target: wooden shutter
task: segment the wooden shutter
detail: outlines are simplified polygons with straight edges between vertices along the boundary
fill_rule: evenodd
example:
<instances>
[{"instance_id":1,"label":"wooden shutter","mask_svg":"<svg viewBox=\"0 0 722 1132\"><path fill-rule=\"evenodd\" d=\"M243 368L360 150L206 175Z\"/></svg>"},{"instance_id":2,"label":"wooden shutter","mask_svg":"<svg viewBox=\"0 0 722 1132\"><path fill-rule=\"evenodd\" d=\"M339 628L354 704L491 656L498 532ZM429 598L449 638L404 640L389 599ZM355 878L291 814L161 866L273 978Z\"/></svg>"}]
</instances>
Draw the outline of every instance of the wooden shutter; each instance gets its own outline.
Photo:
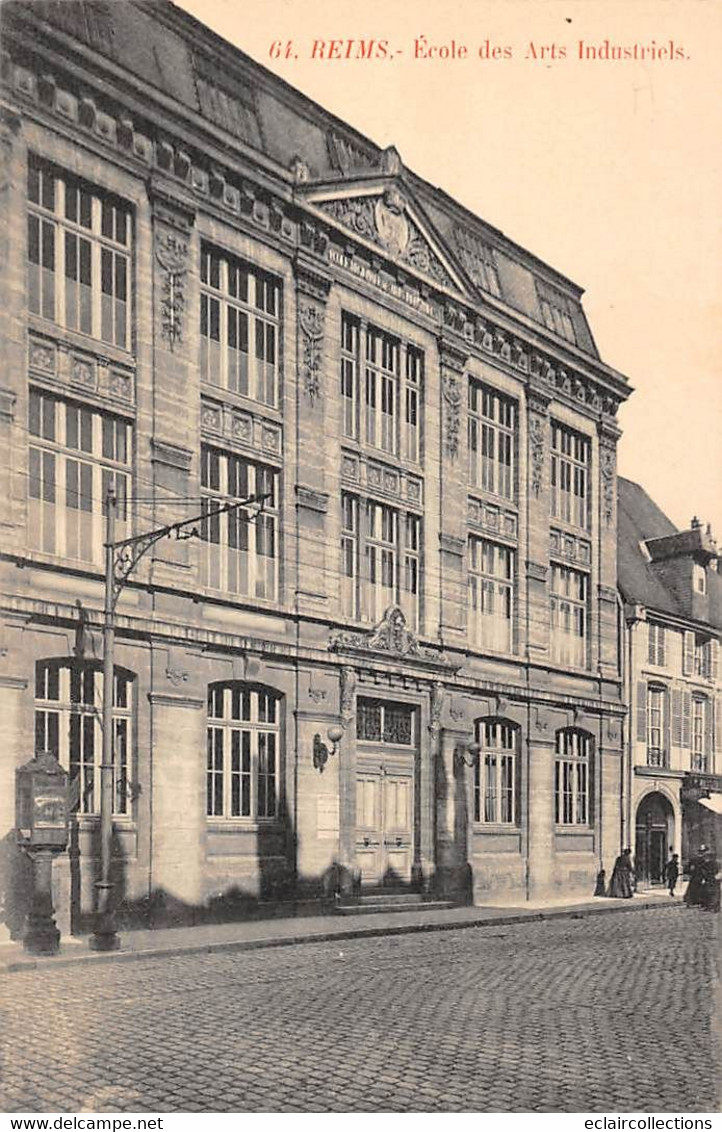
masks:
<instances>
[{"instance_id":1,"label":"wooden shutter","mask_svg":"<svg viewBox=\"0 0 722 1132\"><path fill-rule=\"evenodd\" d=\"M682 690L678 688L674 688L672 692L672 745L678 748L682 746Z\"/></svg>"},{"instance_id":2,"label":"wooden shutter","mask_svg":"<svg viewBox=\"0 0 722 1132\"><path fill-rule=\"evenodd\" d=\"M664 667L666 666L666 632L664 626L657 626L657 662L659 666Z\"/></svg>"},{"instance_id":3,"label":"wooden shutter","mask_svg":"<svg viewBox=\"0 0 722 1132\"><path fill-rule=\"evenodd\" d=\"M663 708L663 719L662 723L663 729L663 742L664 756L663 765L667 766L671 766L671 715L670 710L671 696L668 688L664 690L662 698Z\"/></svg>"},{"instance_id":4,"label":"wooden shutter","mask_svg":"<svg viewBox=\"0 0 722 1132\"><path fill-rule=\"evenodd\" d=\"M695 645L695 633L690 631L685 631L684 635L683 652L683 674L688 675L692 674L694 669Z\"/></svg>"},{"instance_id":5,"label":"wooden shutter","mask_svg":"<svg viewBox=\"0 0 722 1132\"><path fill-rule=\"evenodd\" d=\"M681 742L682 747L689 749L691 740L691 694L685 690L682 695L682 719Z\"/></svg>"},{"instance_id":6,"label":"wooden shutter","mask_svg":"<svg viewBox=\"0 0 722 1132\"><path fill-rule=\"evenodd\" d=\"M719 663L719 642L716 638L712 638L709 643L709 676L712 680L716 681L718 677Z\"/></svg>"},{"instance_id":7,"label":"wooden shutter","mask_svg":"<svg viewBox=\"0 0 722 1132\"><path fill-rule=\"evenodd\" d=\"M722 767L722 695L718 694L715 698L715 742L717 759L715 767L711 768L719 774Z\"/></svg>"},{"instance_id":8,"label":"wooden shutter","mask_svg":"<svg viewBox=\"0 0 722 1132\"><path fill-rule=\"evenodd\" d=\"M639 681L637 685L637 740L642 743L646 744L647 738L647 685L645 681Z\"/></svg>"},{"instance_id":9,"label":"wooden shutter","mask_svg":"<svg viewBox=\"0 0 722 1132\"><path fill-rule=\"evenodd\" d=\"M707 761L707 771L711 770L712 766L713 750L713 721L714 703L712 699L705 700L705 719L704 750Z\"/></svg>"},{"instance_id":10,"label":"wooden shutter","mask_svg":"<svg viewBox=\"0 0 722 1132\"><path fill-rule=\"evenodd\" d=\"M653 623L648 623L648 662L651 666L656 664L656 640L657 628Z\"/></svg>"}]
</instances>

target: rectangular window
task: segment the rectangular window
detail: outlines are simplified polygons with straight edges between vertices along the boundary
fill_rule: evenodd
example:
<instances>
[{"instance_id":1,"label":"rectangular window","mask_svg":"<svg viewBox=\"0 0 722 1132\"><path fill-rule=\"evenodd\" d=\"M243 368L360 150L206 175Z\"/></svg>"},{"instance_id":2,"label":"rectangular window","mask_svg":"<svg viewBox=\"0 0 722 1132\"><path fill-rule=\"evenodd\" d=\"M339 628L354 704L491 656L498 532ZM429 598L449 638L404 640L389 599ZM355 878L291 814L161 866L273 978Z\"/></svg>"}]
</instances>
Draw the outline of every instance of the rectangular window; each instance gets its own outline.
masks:
<instances>
[{"instance_id":1,"label":"rectangular window","mask_svg":"<svg viewBox=\"0 0 722 1132\"><path fill-rule=\"evenodd\" d=\"M29 541L35 550L101 566L104 560L105 501L110 487L114 490L117 502L116 517L116 538L120 539L130 534L127 498L130 493L132 426L127 421L54 396L33 388L29 395Z\"/></svg>"},{"instance_id":2,"label":"rectangular window","mask_svg":"<svg viewBox=\"0 0 722 1132\"><path fill-rule=\"evenodd\" d=\"M588 576L567 566L551 563L550 625L551 631L551 653L553 661L561 665L582 668L588 666Z\"/></svg>"},{"instance_id":3,"label":"rectangular window","mask_svg":"<svg viewBox=\"0 0 722 1132\"><path fill-rule=\"evenodd\" d=\"M710 704L707 697L692 695L691 756L691 770L697 772L708 773L711 765L711 717Z\"/></svg>"},{"instance_id":4,"label":"rectangular window","mask_svg":"<svg viewBox=\"0 0 722 1132\"><path fill-rule=\"evenodd\" d=\"M100 812L103 676L102 671L84 662L38 661L35 671L35 751L47 750L53 754L69 773L69 803L71 812L92 815ZM112 714L113 738L113 815L129 815L131 808L130 788L133 685L131 677L116 670Z\"/></svg>"},{"instance_id":5,"label":"rectangular window","mask_svg":"<svg viewBox=\"0 0 722 1132\"><path fill-rule=\"evenodd\" d=\"M341 493L341 566L342 584L341 601L344 615L378 623L389 606L400 605L411 628L418 629L422 573L421 543L422 529L420 516L409 512L403 512L379 502L361 499L348 493Z\"/></svg>"},{"instance_id":6,"label":"rectangular window","mask_svg":"<svg viewBox=\"0 0 722 1132\"><path fill-rule=\"evenodd\" d=\"M669 767L669 717L668 692L666 688L650 685L647 692L647 765L661 767Z\"/></svg>"},{"instance_id":7,"label":"rectangular window","mask_svg":"<svg viewBox=\"0 0 722 1132\"><path fill-rule=\"evenodd\" d=\"M562 425L552 421L551 484L551 510L554 517L585 530L589 529L590 503L590 455L591 451L589 439Z\"/></svg>"},{"instance_id":8,"label":"rectangular window","mask_svg":"<svg viewBox=\"0 0 722 1132\"><path fill-rule=\"evenodd\" d=\"M253 819L276 818L278 810L279 712L277 698L271 694L239 684L212 684L208 692L206 787L206 813L209 818Z\"/></svg>"},{"instance_id":9,"label":"rectangular window","mask_svg":"<svg viewBox=\"0 0 722 1132\"><path fill-rule=\"evenodd\" d=\"M481 749L475 765L474 788L474 818L475 822L511 825L516 824L516 775L517 729L508 724L490 720L477 725L477 741Z\"/></svg>"},{"instance_id":10,"label":"rectangular window","mask_svg":"<svg viewBox=\"0 0 722 1132\"><path fill-rule=\"evenodd\" d=\"M571 343L576 344L576 337L572 317L573 308L566 296L545 284L537 281L542 317L547 328Z\"/></svg>"},{"instance_id":11,"label":"rectangular window","mask_svg":"<svg viewBox=\"0 0 722 1132\"><path fill-rule=\"evenodd\" d=\"M555 824L560 825L589 825L591 820L591 811L590 802L591 746L589 737L575 729L565 729L556 733L555 783Z\"/></svg>"},{"instance_id":12,"label":"rectangular window","mask_svg":"<svg viewBox=\"0 0 722 1132\"><path fill-rule=\"evenodd\" d=\"M201 339L201 380L273 407L278 405L279 399L280 283L259 270L203 244L201 255L200 335Z\"/></svg>"},{"instance_id":13,"label":"rectangular window","mask_svg":"<svg viewBox=\"0 0 722 1132\"><path fill-rule=\"evenodd\" d=\"M469 569L468 576L469 598L469 636L472 643L482 649L497 652L509 653L514 651L515 583L515 553L513 549L471 535L469 542Z\"/></svg>"},{"instance_id":14,"label":"rectangular window","mask_svg":"<svg viewBox=\"0 0 722 1132\"><path fill-rule=\"evenodd\" d=\"M515 462L517 415L516 403L509 398L471 379L468 390L468 418L469 480L471 488L511 499L515 498Z\"/></svg>"},{"instance_id":15,"label":"rectangular window","mask_svg":"<svg viewBox=\"0 0 722 1132\"><path fill-rule=\"evenodd\" d=\"M344 313L342 317L341 348L341 394L343 435L356 440L361 439L370 446L417 464L421 459L424 364L424 353L414 346L404 344L378 329L362 325L354 318Z\"/></svg>"},{"instance_id":16,"label":"rectangular window","mask_svg":"<svg viewBox=\"0 0 722 1132\"><path fill-rule=\"evenodd\" d=\"M278 472L271 468L204 445L201 450L201 473L202 507L205 517L201 525L201 535L204 545L202 557L202 579L204 585L217 590L249 597L276 600L278 591ZM267 494L260 513L257 506L238 507L221 514L214 514L224 503Z\"/></svg>"},{"instance_id":17,"label":"rectangular window","mask_svg":"<svg viewBox=\"0 0 722 1132\"><path fill-rule=\"evenodd\" d=\"M28 167L28 305L32 312L66 327L127 350L130 346L130 208L121 201L32 155Z\"/></svg>"},{"instance_id":18,"label":"rectangular window","mask_svg":"<svg viewBox=\"0 0 722 1132\"><path fill-rule=\"evenodd\" d=\"M357 701L357 713L356 717L357 739L360 741L409 747L416 744L415 724L416 712L412 706L400 703L359 697Z\"/></svg>"}]
</instances>

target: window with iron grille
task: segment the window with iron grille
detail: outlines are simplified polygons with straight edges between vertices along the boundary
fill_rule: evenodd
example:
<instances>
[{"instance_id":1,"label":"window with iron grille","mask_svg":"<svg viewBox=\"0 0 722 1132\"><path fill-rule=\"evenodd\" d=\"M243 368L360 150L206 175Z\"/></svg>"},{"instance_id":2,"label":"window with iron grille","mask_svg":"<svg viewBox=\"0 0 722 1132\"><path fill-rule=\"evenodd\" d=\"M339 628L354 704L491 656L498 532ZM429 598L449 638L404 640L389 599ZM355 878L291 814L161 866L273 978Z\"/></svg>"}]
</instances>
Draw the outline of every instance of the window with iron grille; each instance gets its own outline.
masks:
<instances>
[{"instance_id":1,"label":"window with iron grille","mask_svg":"<svg viewBox=\"0 0 722 1132\"><path fill-rule=\"evenodd\" d=\"M372 447L415 463L421 461L423 407L424 355L422 351L344 313L342 320L341 357L341 391L343 436L362 441Z\"/></svg>"},{"instance_id":2,"label":"window with iron grille","mask_svg":"<svg viewBox=\"0 0 722 1132\"><path fill-rule=\"evenodd\" d=\"M206 789L206 814L211 819L273 819L278 815L280 740L280 698L277 693L236 682L210 684L208 691Z\"/></svg>"},{"instance_id":3,"label":"window with iron grille","mask_svg":"<svg viewBox=\"0 0 722 1132\"><path fill-rule=\"evenodd\" d=\"M472 535L469 539L469 566L468 577L469 599L469 635L471 643L485 650L508 653L514 651L515 583L515 550Z\"/></svg>"},{"instance_id":4,"label":"window with iron grille","mask_svg":"<svg viewBox=\"0 0 722 1132\"><path fill-rule=\"evenodd\" d=\"M421 517L415 514L398 510L386 504L371 500L365 500L349 493L341 493L341 565L342 577L341 598L343 612L347 617L378 623L390 605L400 605L410 627L418 628L422 576L421 555Z\"/></svg>"},{"instance_id":5,"label":"window with iron grille","mask_svg":"<svg viewBox=\"0 0 722 1132\"><path fill-rule=\"evenodd\" d=\"M551 512L554 517L585 530L589 529L590 497L590 467L591 451L589 439L557 422L552 422L551 483Z\"/></svg>"},{"instance_id":6,"label":"window with iron grille","mask_svg":"<svg viewBox=\"0 0 722 1132\"><path fill-rule=\"evenodd\" d=\"M518 822L517 765L519 728L502 720L479 720L476 725L476 740L481 748L475 764L474 779L474 820L479 823L513 825Z\"/></svg>"},{"instance_id":7,"label":"window with iron grille","mask_svg":"<svg viewBox=\"0 0 722 1132\"><path fill-rule=\"evenodd\" d=\"M416 744L416 708L406 704L363 697L358 697L356 715L357 737L359 741L410 747Z\"/></svg>"},{"instance_id":8,"label":"window with iron grille","mask_svg":"<svg viewBox=\"0 0 722 1132\"><path fill-rule=\"evenodd\" d=\"M201 451L201 478L203 519L200 532L203 543L201 558L203 583L211 588L233 594L276 601L278 593L278 472L268 466L251 462L236 455L203 445ZM267 495L260 513L257 506L237 507L223 514L211 514L224 503Z\"/></svg>"},{"instance_id":9,"label":"window with iron grille","mask_svg":"<svg viewBox=\"0 0 722 1132\"><path fill-rule=\"evenodd\" d=\"M202 380L272 407L277 406L279 399L280 302L281 292L279 281L250 265L204 244L201 253L200 333L201 337L201 374Z\"/></svg>"},{"instance_id":10,"label":"window with iron grille","mask_svg":"<svg viewBox=\"0 0 722 1132\"><path fill-rule=\"evenodd\" d=\"M71 813L99 814L101 785L103 672L98 665L83 661L41 660L35 665L35 751L49 750L68 772ZM112 721L113 731L113 814L126 817L131 811L130 785L132 749L133 675L115 668Z\"/></svg>"},{"instance_id":11,"label":"window with iron grille","mask_svg":"<svg viewBox=\"0 0 722 1132\"><path fill-rule=\"evenodd\" d=\"M577 729L567 728L556 732L555 785L555 824L568 826L589 825L591 821L591 789L592 739L588 734Z\"/></svg>"},{"instance_id":12,"label":"window with iron grille","mask_svg":"<svg viewBox=\"0 0 722 1132\"><path fill-rule=\"evenodd\" d=\"M477 489L509 499L515 499L515 467L517 408L513 400L474 380L470 380L468 390L469 481L472 489Z\"/></svg>"},{"instance_id":13,"label":"window with iron grille","mask_svg":"<svg viewBox=\"0 0 722 1132\"><path fill-rule=\"evenodd\" d=\"M550 623L551 649L552 660L562 665L580 668L588 666L588 577L584 573L556 563L551 563Z\"/></svg>"},{"instance_id":14,"label":"window with iron grille","mask_svg":"<svg viewBox=\"0 0 722 1132\"><path fill-rule=\"evenodd\" d=\"M130 493L132 452L132 425L123 419L36 389L30 389L28 427L29 434L28 537L32 548L51 554L100 566L104 561L105 516L108 491L112 487L117 500L116 539L129 535L129 512L127 500Z\"/></svg>"},{"instance_id":15,"label":"window with iron grille","mask_svg":"<svg viewBox=\"0 0 722 1132\"><path fill-rule=\"evenodd\" d=\"M131 249L131 210L123 201L31 154L28 163L27 261L28 269L28 304L30 311L60 325L127 350L131 349L130 298Z\"/></svg>"}]
</instances>

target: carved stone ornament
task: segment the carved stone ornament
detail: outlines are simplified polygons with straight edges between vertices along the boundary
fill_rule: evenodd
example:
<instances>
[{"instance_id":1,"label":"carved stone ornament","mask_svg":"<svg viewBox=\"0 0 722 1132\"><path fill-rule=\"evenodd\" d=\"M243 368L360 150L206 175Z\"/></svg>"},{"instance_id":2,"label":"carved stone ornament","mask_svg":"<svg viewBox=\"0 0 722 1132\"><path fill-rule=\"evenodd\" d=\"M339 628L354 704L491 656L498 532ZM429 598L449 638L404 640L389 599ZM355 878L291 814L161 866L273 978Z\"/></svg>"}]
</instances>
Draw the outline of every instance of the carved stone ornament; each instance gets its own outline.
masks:
<instances>
[{"instance_id":1,"label":"carved stone ornament","mask_svg":"<svg viewBox=\"0 0 722 1132\"><path fill-rule=\"evenodd\" d=\"M443 379L443 396L446 407L445 419L446 451L449 457L453 460L458 456L460 427L461 387L458 378L451 374L446 374Z\"/></svg>"},{"instance_id":2,"label":"carved stone ornament","mask_svg":"<svg viewBox=\"0 0 722 1132\"><path fill-rule=\"evenodd\" d=\"M545 436L545 420L537 415L530 415L528 422L529 441L531 472L531 486L534 493L537 497L541 490L543 479Z\"/></svg>"},{"instance_id":3,"label":"carved stone ornament","mask_svg":"<svg viewBox=\"0 0 722 1132\"><path fill-rule=\"evenodd\" d=\"M355 695L357 678L355 668L346 665L341 668L340 677L340 711L342 724L345 730L349 726L355 714Z\"/></svg>"},{"instance_id":4,"label":"carved stone ornament","mask_svg":"<svg viewBox=\"0 0 722 1132\"><path fill-rule=\"evenodd\" d=\"M449 664L445 655L421 646L416 636L407 626L405 615L399 606L390 606L386 610L381 621L371 632L360 632L340 630L332 632L329 639L329 649L333 651L357 651L365 653L376 653L399 657L436 662L438 664Z\"/></svg>"},{"instance_id":5,"label":"carved stone ornament","mask_svg":"<svg viewBox=\"0 0 722 1132\"><path fill-rule=\"evenodd\" d=\"M377 233L381 241L393 256L401 256L406 249L409 242L409 225L405 215L405 202L397 190L389 189L376 202L374 212Z\"/></svg>"},{"instance_id":6,"label":"carved stone ornament","mask_svg":"<svg viewBox=\"0 0 722 1132\"><path fill-rule=\"evenodd\" d=\"M182 338L188 254L188 242L174 232L162 231L156 233L156 258L164 273L161 295L161 323L163 336L167 339L172 350L176 342L180 342Z\"/></svg>"},{"instance_id":7,"label":"carved stone ornament","mask_svg":"<svg viewBox=\"0 0 722 1132\"><path fill-rule=\"evenodd\" d=\"M440 730L442 709L444 700L445 690L444 684L440 681L435 681L432 686L431 692L430 713L430 719L428 727L429 733L433 741L437 738Z\"/></svg>"},{"instance_id":8,"label":"carved stone ornament","mask_svg":"<svg viewBox=\"0 0 722 1132\"><path fill-rule=\"evenodd\" d=\"M600 445L600 469L602 485L602 507L606 526L610 525L614 516L615 492L615 455L613 449L604 445Z\"/></svg>"},{"instance_id":9,"label":"carved stone ornament","mask_svg":"<svg viewBox=\"0 0 722 1132\"><path fill-rule=\"evenodd\" d=\"M322 311L316 304L300 304L299 313L299 323L302 340L302 373L305 391L312 403L321 391L322 353L324 329L324 320Z\"/></svg>"}]
</instances>

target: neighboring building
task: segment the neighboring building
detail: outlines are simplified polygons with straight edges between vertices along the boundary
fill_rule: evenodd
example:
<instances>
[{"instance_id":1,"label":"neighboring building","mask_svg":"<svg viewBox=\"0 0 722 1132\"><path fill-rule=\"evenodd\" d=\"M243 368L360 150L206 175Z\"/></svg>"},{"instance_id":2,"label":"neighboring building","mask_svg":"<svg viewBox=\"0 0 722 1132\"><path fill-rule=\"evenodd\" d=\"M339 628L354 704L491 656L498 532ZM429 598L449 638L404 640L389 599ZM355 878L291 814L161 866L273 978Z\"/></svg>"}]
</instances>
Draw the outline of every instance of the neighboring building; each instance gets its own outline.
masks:
<instances>
[{"instance_id":1,"label":"neighboring building","mask_svg":"<svg viewBox=\"0 0 722 1132\"><path fill-rule=\"evenodd\" d=\"M2 198L2 445L13 461L2 473L3 628L0 734L2 833L13 838L13 770L38 746L56 751L71 773L76 808L71 852L55 867L60 915L78 925L91 906L98 834L104 502L110 484L120 500L119 534L137 534L227 501L267 495L263 514L244 508L199 521L199 539L160 541L139 561L118 600L114 728L116 886L130 909L164 902L179 909L392 882L480 900L522 899L557 890L591 892L597 868L619 852L623 706L616 573L616 413L630 386L598 357L577 286L404 167L395 148L382 150L168 3L4 3L2 141L7 171ZM337 753L327 736L342 729Z\"/></svg>"},{"instance_id":2,"label":"neighboring building","mask_svg":"<svg viewBox=\"0 0 722 1132\"><path fill-rule=\"evenodd\" d=\"M626 699L629 705L627 815L628 840L633 849L639 883L662 883L664 865L674 849L685 866L702 843L720 849L720 817L699 801L712 795L722 801L722 686L719 669L719 644L722 633L722 580L717 571L718 551L709 529L693 518L690 530L679 532L639 485L619 477L619 589L624 604Z\"/></svg>"}]
</instances>

